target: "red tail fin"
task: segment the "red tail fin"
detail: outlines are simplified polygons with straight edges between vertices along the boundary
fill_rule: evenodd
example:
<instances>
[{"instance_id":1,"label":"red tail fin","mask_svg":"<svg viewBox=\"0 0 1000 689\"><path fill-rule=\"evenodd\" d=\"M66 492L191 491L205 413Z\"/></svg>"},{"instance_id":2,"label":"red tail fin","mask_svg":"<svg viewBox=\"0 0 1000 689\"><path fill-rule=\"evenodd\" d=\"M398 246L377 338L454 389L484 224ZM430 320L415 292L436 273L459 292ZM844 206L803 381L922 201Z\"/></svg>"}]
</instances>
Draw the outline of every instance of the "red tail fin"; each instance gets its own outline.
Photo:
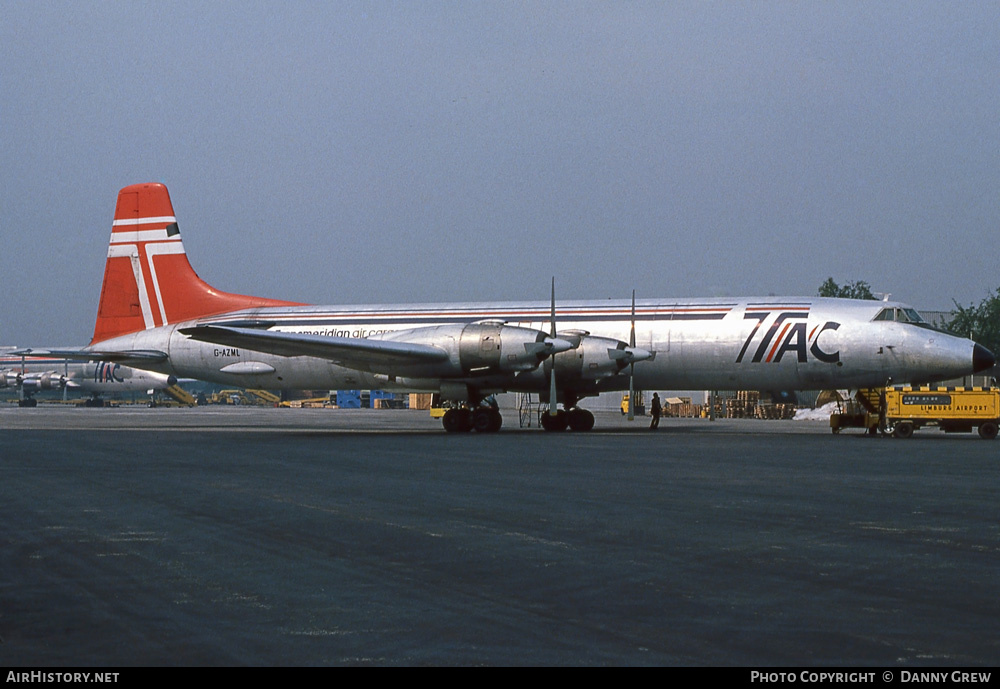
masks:
<instances>
[{"instance_id":1,"label":"red tail fin","mask_svg":"<svg viewBox=\"0 0 1000 689\"><path fill-rule=\"evenodd\" d=\"M289 302L232 294L216 290L200 279L189 263L183 246L167 189L163 184L149 183L125 187L119 193L110 240L104 280L92 344L118 336L171 323L253 307L295 305Z\"/></svg>"}]
</instances>

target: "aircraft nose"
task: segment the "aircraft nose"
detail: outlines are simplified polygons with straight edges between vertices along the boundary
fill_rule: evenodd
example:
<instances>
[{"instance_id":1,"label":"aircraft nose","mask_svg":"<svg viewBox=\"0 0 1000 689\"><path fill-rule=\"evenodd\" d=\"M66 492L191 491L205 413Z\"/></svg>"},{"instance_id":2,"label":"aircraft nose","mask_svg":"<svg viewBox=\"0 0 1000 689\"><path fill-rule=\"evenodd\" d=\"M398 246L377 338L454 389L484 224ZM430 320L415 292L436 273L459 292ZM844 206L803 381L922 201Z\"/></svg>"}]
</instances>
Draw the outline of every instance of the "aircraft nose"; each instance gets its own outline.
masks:
<instances>
[{"instance_id":1,"label":"aircraft nose","mask_svg":"<svg viewBox=\"0 0 1000 689\"><path fill-rule=\"evenodd\" d=\"M974 345L973 356L973 366L976 373L993 367L996 363L996 357L991 351L977 343Z\"/></svg>"}]
</instances>

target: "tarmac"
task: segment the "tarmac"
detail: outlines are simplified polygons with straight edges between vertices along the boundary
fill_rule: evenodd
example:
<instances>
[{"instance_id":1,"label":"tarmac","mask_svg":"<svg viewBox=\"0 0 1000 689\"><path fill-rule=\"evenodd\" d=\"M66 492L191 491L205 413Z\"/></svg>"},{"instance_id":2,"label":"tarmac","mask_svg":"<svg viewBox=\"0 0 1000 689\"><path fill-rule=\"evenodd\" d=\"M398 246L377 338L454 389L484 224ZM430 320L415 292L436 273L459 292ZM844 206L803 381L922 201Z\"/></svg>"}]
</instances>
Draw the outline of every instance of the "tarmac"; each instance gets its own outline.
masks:
<instances>
[{"instance_id":1,"label":"tarmac","mask_svg":"<svg viewBox=\"0 0 1000 689\"><path fill-rule=\"evenodd\" d=\"M410 665L983 666L1000 661L1000 606L995 592L1000 563L1000 442L924 429L907 441L831 432L823 421L664 419L655 433L643 417L630 424L616 412L598 412L595 431L580 434L521 429L510 411L500 434L447 434L425 412L218 407L185 409L79 409L43 405L30 410L0 405L0 665L29 667Z\"/></svg>"}]
</instances>

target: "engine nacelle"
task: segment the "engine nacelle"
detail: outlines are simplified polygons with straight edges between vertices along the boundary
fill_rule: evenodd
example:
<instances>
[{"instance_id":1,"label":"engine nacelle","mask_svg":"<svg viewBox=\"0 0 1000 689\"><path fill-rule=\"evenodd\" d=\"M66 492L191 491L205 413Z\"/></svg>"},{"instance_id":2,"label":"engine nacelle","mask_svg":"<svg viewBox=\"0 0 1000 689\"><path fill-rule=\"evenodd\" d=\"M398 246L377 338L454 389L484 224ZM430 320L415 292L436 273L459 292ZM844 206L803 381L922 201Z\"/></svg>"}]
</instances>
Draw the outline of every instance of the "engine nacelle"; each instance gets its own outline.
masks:
<instances>
[{"instance_id":1,"label":"engine nacelle","mask_svg":"<svg viewBox=\"0 0 1000 689\"><path fill-rule=\"evenodd\" d=\"M555 360L557 381L563 384L571 384L578 380L591 381L618 374L627 364L626 358L617 354L626 350L627 343L614 339L583 334L579 336L579 344L575 349L556 355Z\"/></svg>"},{"instance_id":2,"label":"engine nacelle","mask_svg":"<svg viewBox=\"0 0 1000 689\"><path fill-rule=\"evenodd\" d=\"M43 373L35 373L24 376L21 381L22 390L26 393L31 393L43 390L51 390L62 389L66 384L65 376L52 372L45 372Z\"/></svg>"},{"instance_id":3,"label":"engine nacelle","mask_svg":"<svg viewBox=\"0 0 1000 689\"><path fill-rule=\"evenodd\" d=\"M595 390L597 381L616 375L628 375L627 366L653 358L653 354L645 349L630 346L619 340L591 335L585 331L565 331L558 333L558 337L575 343L576 347L572 350L558 354L555 358L557 389L562 392L577 394ZM519 376L515 388L520 390L537 389L544 396L547 391L551 367L548 361L537 370Z\"/></svg>"},{"instance_id":4,"label":"engine nacelle","mask_svg":"<svg viewBox=\"0 0 1000 689\"><path fill-rule=\"evenodd\" d=\"M17 387L20 383L20 373L10 370L2 370L0 373L0 388Z\"/></svg>"},{"instance_id":5,"label":"engine nacelle","mask_svg":"<svg viewBox=\"0 0 1000 689\"><path fill-rule=\"evenodd\" d=\"M630 364L652 358L651 353L642 349L630 347L627 343L615 339L590 335L585 331L569 331L557 333L560 338L575 342L577 346L572 350L558 354L555 359L557 381L559 385L576 388L578 382L589 382L619 374ZM547 375L550 369L548 365L544 367Z\"/></svg>"},{"instance_id":6,"label":"engine nacelle","mask_svg":"<svg viewBox=\"0 0 1000 689\"><path fill-rule=\"evenodd\" d=\"M488 321L478 323L437 326L385 333L372 339L422 344L437 347L448 353L449 359L444 362L424 365L401 367L400 374L415 377L467 377L514 373L536 369L547 357L573 348L572 343L560 338L552 338L543 331L507 325L501 322Z\"/></svg>"}]
</instances>

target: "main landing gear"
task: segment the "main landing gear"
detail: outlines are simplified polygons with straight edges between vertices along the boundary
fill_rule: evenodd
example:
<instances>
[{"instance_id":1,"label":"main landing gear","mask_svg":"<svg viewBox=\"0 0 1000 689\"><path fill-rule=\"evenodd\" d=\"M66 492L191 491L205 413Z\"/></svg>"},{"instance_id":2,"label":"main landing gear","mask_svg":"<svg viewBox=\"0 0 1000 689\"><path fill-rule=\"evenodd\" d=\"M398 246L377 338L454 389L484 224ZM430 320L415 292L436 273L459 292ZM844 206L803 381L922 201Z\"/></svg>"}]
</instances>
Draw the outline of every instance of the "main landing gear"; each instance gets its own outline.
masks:
<instances>
[{"instance_id":1,"label":"main landing gear","mask_svg":"<svg viewBox=\"0 0 1000 689\"><path fill-rule=\"evenodd\" d=\"M494 433L501 429L503 420L499 411L491 407L480 406L473 409L466 407L458 407L447 410L442 418L443 429L450 433L468 432L474 430L481 433ZM559 410L554 416L543 410L540 416L540 424L545 431L562 431L569 430L577 432L589 431L594 427L595 417L590 411L577 407L567 410Z\"/></svg>"},{"instance_id":2,"label":"main landing gear","mask_svg":"<svg viewBox=\"0 0 1000 689\"><path fill-rule=\"evenodd\" d=\"M502 425L502 417L499 411L492 407L480 406L473 409L466 407L453 408L446 411L442 419L443 428L448 432L467 432L473 430L482 433L491 433L499 431Z\"/></svg>"},{"instance_id":3,"label":"main landing gear","mask_svg":"<svg viewBox=\"0 0 1000 689\"><path fill-rule=\"evenodd\" d=\"M579 432L588 431L593 428L595 421L593 414L587 410L577 407L567 410L558 410L554 416L546 411L541 414L540 422L545 431L559 431L570 430Z\"/></svg>"}]
</instances>

